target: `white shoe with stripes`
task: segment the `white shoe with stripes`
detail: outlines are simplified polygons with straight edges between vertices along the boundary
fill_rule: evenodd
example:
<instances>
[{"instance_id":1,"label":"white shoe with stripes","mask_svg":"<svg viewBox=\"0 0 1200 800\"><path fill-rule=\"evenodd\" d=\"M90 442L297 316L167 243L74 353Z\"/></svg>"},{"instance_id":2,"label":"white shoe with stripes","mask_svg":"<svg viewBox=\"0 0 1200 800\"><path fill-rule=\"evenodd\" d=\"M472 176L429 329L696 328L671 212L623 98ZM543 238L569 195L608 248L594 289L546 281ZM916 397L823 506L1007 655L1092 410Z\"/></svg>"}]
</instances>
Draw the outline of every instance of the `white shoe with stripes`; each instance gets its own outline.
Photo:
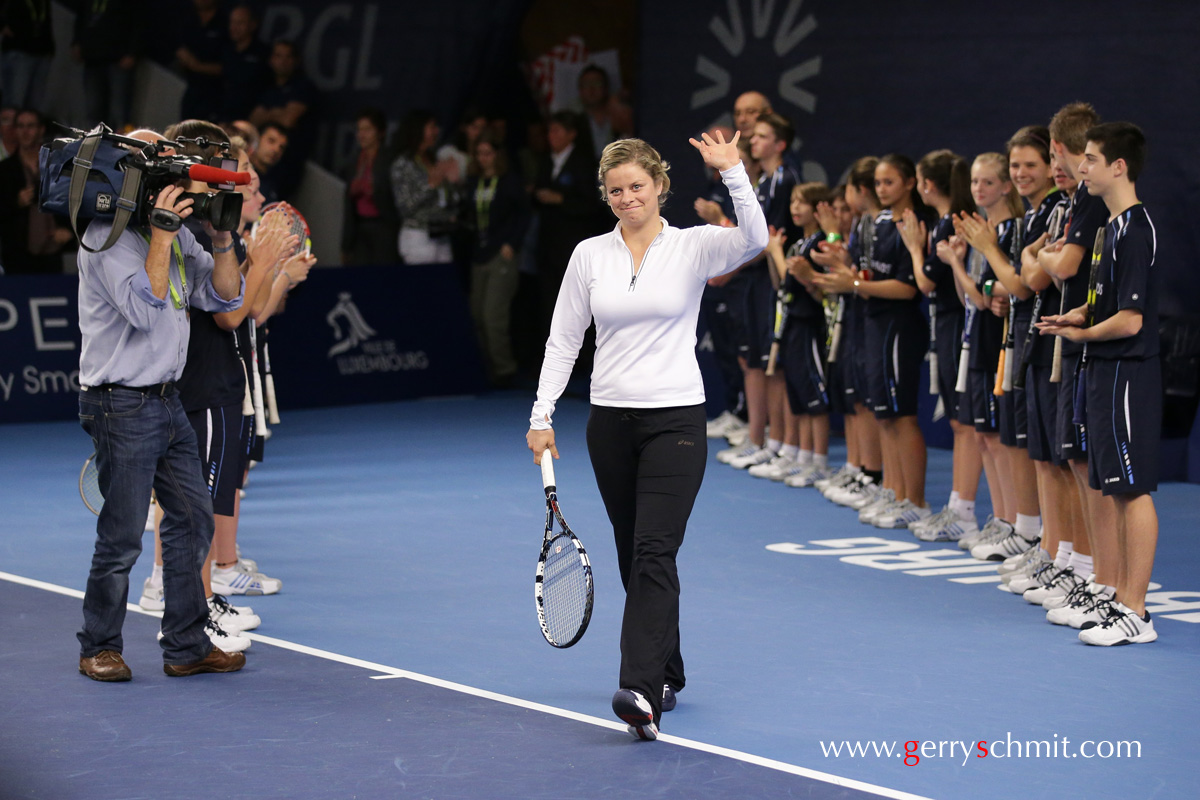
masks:
<instances>
[{"instance_id":1,"label":"white shoe with stripes","mask_svg":"<svg viewBox=\"0 0 1200 800\"><path fill-rule=\"evenodd\" d=\"M1158 638L1148 611L1143 618L1121 603L1114 601L1108 605L1109 613L1104 621L1095 626L1080 631L1079 638L1086 644L1098 646L1110 646L1153 642Z\"/></svg>"}]
</instances>

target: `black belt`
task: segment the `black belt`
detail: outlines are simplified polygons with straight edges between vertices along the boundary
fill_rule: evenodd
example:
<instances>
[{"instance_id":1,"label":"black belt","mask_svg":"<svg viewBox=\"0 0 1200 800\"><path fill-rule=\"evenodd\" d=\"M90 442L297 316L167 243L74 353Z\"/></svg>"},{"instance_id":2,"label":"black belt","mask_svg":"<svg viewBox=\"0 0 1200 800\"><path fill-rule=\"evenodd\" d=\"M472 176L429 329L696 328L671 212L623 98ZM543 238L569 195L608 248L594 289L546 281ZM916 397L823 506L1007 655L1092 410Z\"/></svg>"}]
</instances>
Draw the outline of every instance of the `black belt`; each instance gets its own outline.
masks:
<instances>
[{"instance_id":1,"label":"black belt","mask_svg":"<svg viewBox=\"0 0 1200 800\"><path fill-rule=\"evenodd\" d=\"M127 386L119 384L108 383L90 387L92 390L102 391L116 389L125 389L139 392L143 394L165 396L174 392L176 388L176 384L173 380L168 382L145 386Z\"/></svg>"}]
</instances>

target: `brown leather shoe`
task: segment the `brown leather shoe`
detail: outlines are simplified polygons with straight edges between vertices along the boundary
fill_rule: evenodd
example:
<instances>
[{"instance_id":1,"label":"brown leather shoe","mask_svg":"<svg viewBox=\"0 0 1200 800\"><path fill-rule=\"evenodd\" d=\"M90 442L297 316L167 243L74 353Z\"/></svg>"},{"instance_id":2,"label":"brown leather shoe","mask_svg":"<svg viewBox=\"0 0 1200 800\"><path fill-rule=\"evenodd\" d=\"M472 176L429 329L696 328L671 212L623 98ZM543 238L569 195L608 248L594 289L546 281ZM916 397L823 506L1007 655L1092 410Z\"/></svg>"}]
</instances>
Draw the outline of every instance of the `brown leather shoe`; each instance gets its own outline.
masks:
<instances>
[{"instance_id":1,"label":"brown leather shoe","mask_svg":"<svg viewBox=\"0 0 1200 800\"><path fill-rule=\"evenodd\" d=\"M79 672L96 681L113 682L131 681L131 670L124 662L121 654L115 651L105 650L92 657L79 659Z\"/></svg>"},{"instance_id":2,"label":"brown leather shoe","mask_svg":"<svg viewBox=\"0 0 1200 800\"><path fill-rule=\"evenodd\" d=\"M164 664L164 673L171 677L183 677L203 673L221 673L239 671L245 664L245 656L241 653L227 653L214 646L208 656L203 660L189 664L178 665Z\"/></svg>"}]
</instances>

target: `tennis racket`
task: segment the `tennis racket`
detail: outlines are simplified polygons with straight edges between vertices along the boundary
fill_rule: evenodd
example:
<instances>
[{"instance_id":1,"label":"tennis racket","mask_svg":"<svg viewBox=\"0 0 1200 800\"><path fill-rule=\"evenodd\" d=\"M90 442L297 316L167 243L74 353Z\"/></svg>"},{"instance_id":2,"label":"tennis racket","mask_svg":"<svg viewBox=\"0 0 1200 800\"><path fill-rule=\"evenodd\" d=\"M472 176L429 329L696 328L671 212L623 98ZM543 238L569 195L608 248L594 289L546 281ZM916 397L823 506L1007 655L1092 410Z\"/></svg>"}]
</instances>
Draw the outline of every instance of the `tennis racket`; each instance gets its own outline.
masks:
<instances>
[{"instance_id":1,"label":"tennis racket","mask_svg":"<svg viewBox=\"0 0 1200 800\"><path fill-rule=\"evenodd\" d=\"M772 341L764 374L769 377L774 376L786 321L786 304L791 302L791 294L786 294L782 288L776 291L775 318L772 334Z\"/></svg>"},{"instance_id":2,"label":"tennis racket","mask_svg":"<svg viewBox=\"0 0 1200 800\"><path fill-rule=\"evenodd\" d=\"M593 575L588 556L582 544L565 522L558 503L551 451L547 449L542 455L541 466L546 502L545 532L535 578L535 595L538 618L543 635L547 642L557 648L569 648L581 639L589 623L594 601ZM560 529L558 533L553 532L555 519Z\"/></svg>"},{"instance_id":3,"label":"tennis racket","mask_svg":"<svg viewBox=\"0 0 1200 800\"><path fill-rule=\"evenodd\" d=\"M964 298L965 318L955 388L955 393L965 393L968 388L968 380L971 345L971 337L970 332L978 309L969 298ZM967 274L974 283L978 285L983 269L983 257L978 251L971 249L967 256Z\"/></svg>"},{"instance_id":4,"label":"tennis racket","mask_svg":"<svg viewBox=\"0 0 1200 800\"><path fill-rule=\"evenodd\" d=\"M269 343L264 339L263 346L263 354L265 377L265 392L266 408L268 416L268 422L272 425L276 425L280 423L276 398L274 382L269 353Z\"/></svg>"},{"instance_id":5,"label":"tennis racket","mask_svg":"<svg viewBox=\"0 0 1200 800\"><path fill-rule=\"evenodd\" d=\"M79 475L79 489L81 497L86 507L95 514L99 515L104 503L104 499L98 485L98 472L95 461L95 454L87 458Z\"/></svg>"},{"instance_id":6,"label":"tennis racket","mask_svg":"<svg viewBox=\"0 0 1200 800\"><path fill-rule=\"evenodd\" d=\"M311 251L311 234L307 221L295 207L284 201L269 204L263 208L259 219L251 229L251 237L255 236L260 226L264 224L273 225L280 224L285 227L288 233L296 235L299 239L299 244L296 250L285 256L285 260L299 252L309 255Z\"/></svg>"}]
</instances>

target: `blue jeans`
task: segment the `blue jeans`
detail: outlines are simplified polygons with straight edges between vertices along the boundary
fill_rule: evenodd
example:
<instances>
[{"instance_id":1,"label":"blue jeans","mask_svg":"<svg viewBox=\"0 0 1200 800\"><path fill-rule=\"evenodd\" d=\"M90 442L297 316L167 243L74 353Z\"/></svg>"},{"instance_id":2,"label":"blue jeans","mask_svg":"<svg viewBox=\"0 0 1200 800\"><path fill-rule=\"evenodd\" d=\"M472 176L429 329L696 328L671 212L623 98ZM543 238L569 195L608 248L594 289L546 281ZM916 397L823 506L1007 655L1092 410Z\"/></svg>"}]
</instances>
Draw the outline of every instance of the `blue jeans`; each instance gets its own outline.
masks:
<instances>
[{"instance_id":1,"label":"blue jeans","mask_svg":"<svg viewBox=\"0 0 1200 800\"><path fill-rule=\"evenodd\" d=\"M161 396L118 387L80 391L80 423L94 442L100 489L105 501L97 522L97 539L83 604L84 627L77 635L81 645L81 657L91 657L104 650L123 651L122 631L129 591L129 574L142 549L142 541L152 488L164 513L161 529L165 607L162 623L164 660L166 664L188 664L205 659L213 647L205 629L208 610L200 573L215 531L210 496L201 478L196 437L176 392Z\"/></svg>"}]
</instances>

